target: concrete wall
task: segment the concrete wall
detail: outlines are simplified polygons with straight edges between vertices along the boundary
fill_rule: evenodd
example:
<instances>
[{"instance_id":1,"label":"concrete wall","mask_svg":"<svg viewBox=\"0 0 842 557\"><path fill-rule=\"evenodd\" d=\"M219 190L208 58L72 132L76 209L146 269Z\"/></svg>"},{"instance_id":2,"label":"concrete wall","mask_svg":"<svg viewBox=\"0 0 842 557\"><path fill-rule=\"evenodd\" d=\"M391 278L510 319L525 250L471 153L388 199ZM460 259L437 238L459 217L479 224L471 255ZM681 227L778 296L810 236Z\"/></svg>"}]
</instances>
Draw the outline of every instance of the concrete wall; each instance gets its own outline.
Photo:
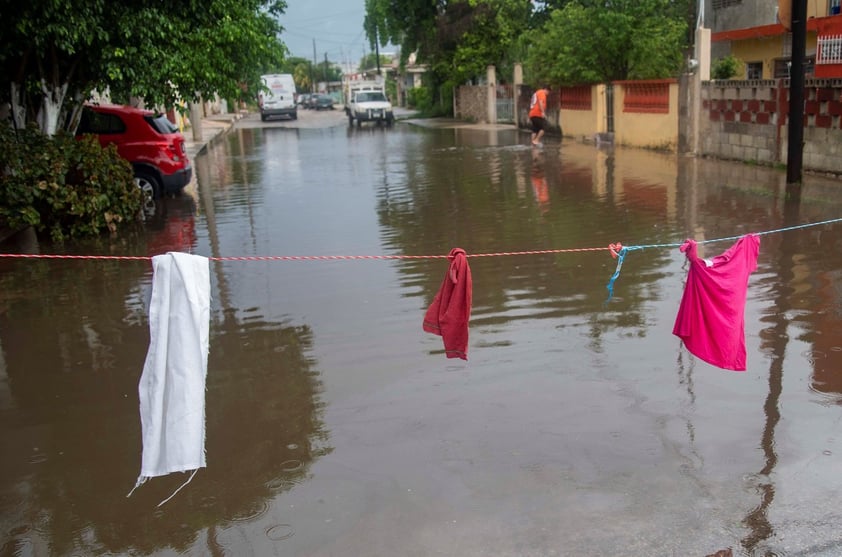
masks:
<instances>
[{"instance_id":1,"label":"concrete wall","mask_svg":"<svg viewBox=\"0 0 842 557\"><path fill-rule=\"evenodd\" d=\"M454 90L454 118L465 120L476 122L487 122L488 118L488 95L486 86L479 85L477 86L460 86Z\"/></svg>"},{"instance_id":2,"label":"concrete wall","mask_svg":"<svg viewBox=\"0 0 842 557\"><path fill-rule=\"evenodd\" d=\"M702 117L700 121L700 154L720 158L759 162L769 164L781 161L778 140L780 129L780 93L775 80L754 80L750 81L715 81L703 83L701 94Z\"/></svg>"},{"instance_id":3,"label":"concrete wall","mask_svg":"<svg viewBox=\"0 0 842 557\"><path fill-rule=\"evenodd\" d=\"M626 90L625 86L614 86L614 120L615 144L671 151L677 150L678 144L678 82L669 83L669 109L667 113L643 113L624 110Z\"/></svg>"},{"instance_id":4,"label":"concrete wall","mask_svg":"<svg viewBox=\"0 0 842 557\"><path fill-rule=\"evenodd\" d=\"M730 5L714 9L714 0L704 0L705 25L715 32L755 27L777 23L777 17L778 0L741 0L737 2L727 2L719 1L715 3L719 6ZM828 0L807 0L807 18L828 16Z\"/></svg>"},{"instance_id":5,"label":"concrete wall","mask_svg":"<svg viewBox=\"0 0 842 557\"><path fill-rule=\"evenodd\" d=\"M605 85L596 85L591 88L591 110L582 110L561 108L559 116L564 135L582 141L590 141L596 133L606 132L605 111Z\"/></svg>"},{"instance_id":6,"label":"concrete wall","mask_svg":"<svg viewBox=\"0 0 842 557\"><path fill-rule=\"evenodd\" d=\"M702 113L700 121L700 155L768 164L786 164L787 150L789 98L789 80L759 80L755 81L738 81L706 82L702 84ZM805 170L842 174L842 80L834 79L806 79L805 84L804 133L803 164Z\"/></svg>"},{"instance_id":7,"label":"concrete wall","mask_svg":"<svg viewBox=\"0 0 842 557\"><path fill-rule=\"evenodd\" d=\"M614 144L673 152L687 152L699 155L771 165L786 164L788 127L789 80L707 81L699 83L698 76L686 76L681 81L669 80L667 102L655 103L654 110L647 111L647 106L626 106L626 91L630 84L662 84L667 82L618 82L613 85ZM804 170L842 174L842 79L811 79L805 79L804 140ZM551 134L562 134L583 142L597 142L597 137L608 136L605 85L593 85L591 89L591 110L561 109L559 90L552 90L548 110ZM465 86L457 88L454 105L456 117L481 122L487 119L487 91L485 86ZM529 129L528 111L532 90L527 86L516 86L516 109L519 126Z\"/></svg>"}]
</instances>

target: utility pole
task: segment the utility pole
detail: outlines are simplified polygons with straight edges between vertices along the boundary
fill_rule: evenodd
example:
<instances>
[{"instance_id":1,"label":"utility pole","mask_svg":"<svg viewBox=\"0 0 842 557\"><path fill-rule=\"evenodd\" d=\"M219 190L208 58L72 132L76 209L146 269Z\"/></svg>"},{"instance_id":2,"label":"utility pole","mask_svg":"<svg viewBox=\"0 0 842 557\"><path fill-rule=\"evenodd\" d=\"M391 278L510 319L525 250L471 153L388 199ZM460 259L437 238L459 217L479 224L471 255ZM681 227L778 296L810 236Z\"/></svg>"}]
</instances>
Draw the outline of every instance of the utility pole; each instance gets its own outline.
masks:
<instances>
[{"instance_id":1,"label":"utility pole","mask_svg":"<svg viewBox=\"0 0 842 557\"><path fill-rule=\"evenodd\" d=\"M324 55L324 78L326 84L328 81L328 65L327 52L325 52Z\"/></svg>"},{"instance_id":2,"label":"utility pole","mask_svg":"<svg viewBox=\"0 0 842 557\"><path fill-rule=\"evenodd\" d=\"M316 50L316 46L315 39L313 39L313 62L311 68L310 74L311 78L311 93L316 92L315 88L314 75L315 68L317 63Z\"/></svg>"},{"instance_id":3,"label":"utility pole","mask_svg":"<svg viewBox=\"0 0 842 557\"><path fill-rule=\"evenodd\" d=\"M804 81L804 61L806 45L807 0L792 0L791 24L792 28L792 48L790 72L790 91L788 123L787 182L787 195L796 195L800 197L800 186L802 179L803 149Z\"/></svg>"},{"instance_id":4,"label":"utility pole","mask_svg":"<svg viewBox=\"0 0 842 557\"><path fill-rule=\"evenodd\" d=\"M375 53L376 59L377 75L380 76L381 72L379 54L379 41L376 24L374 29L375 41Z\"/></svg>"}]
</instances>

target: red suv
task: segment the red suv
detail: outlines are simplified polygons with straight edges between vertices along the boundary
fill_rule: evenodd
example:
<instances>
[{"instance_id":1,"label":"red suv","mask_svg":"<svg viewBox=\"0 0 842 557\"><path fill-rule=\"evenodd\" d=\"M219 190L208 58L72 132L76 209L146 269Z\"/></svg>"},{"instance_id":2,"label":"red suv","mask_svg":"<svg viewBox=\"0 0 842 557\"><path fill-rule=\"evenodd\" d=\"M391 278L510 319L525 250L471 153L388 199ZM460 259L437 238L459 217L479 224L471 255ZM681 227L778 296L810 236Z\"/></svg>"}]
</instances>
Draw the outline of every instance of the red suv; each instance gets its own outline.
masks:
<instances>
[{"instance_id":1,"label":"red suv","mask_svg":"<svg viewBox=\"0 0 842 557\"><path fill-rule=\"evenodd\" d=\"M119 155L131 163L137 184L149 198L156 199L167 193L177 193L191 181L192 168L185 151L184 137L177 128L165 115L146 110L119 105L85 104L76 135L93 134L97 136L101 145L115 144Z\"/></svg>"}]
</instances>

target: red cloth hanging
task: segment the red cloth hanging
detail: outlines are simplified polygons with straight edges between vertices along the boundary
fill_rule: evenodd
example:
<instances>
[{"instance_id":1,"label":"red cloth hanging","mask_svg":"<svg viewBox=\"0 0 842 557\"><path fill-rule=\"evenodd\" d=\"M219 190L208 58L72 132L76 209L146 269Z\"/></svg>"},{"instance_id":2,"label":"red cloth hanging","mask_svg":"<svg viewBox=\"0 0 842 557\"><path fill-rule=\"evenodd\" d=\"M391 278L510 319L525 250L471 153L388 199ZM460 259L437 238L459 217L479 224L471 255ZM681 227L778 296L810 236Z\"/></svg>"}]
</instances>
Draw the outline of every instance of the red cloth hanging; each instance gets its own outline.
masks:
<instances>
[{"instance_id":1,"label":"red cloth hanging","mask_svg":"<svg viewBox=\"0 0 842 557\"><path fill-rule=\"evenodd\" d=\"M450 263L449 268L438 291L424 317L423 324L424 331L442 336L447 358L460 358L467 361L468 331L468 323L470 318L472 299L472 278L465 251L460 248L453 248L448 255Z\"/></svg>"},{"instance_id":2,"label":"red cloth hanging","mask_svg":"<svg viewBox=\"0 0 842 557\"><path fill-rule=\"evenodd\" d=\"M757 236L750 234L742 237L724 253L709 260L698 258L696 242L688 239L680 248L690 262L685 288L672 333L684 340L684 345L692 354L717 367L737 371L746 371L746 352L744 326L744 313L749 275L756 269L760 241Z\"/></svg>"}]
</instances>

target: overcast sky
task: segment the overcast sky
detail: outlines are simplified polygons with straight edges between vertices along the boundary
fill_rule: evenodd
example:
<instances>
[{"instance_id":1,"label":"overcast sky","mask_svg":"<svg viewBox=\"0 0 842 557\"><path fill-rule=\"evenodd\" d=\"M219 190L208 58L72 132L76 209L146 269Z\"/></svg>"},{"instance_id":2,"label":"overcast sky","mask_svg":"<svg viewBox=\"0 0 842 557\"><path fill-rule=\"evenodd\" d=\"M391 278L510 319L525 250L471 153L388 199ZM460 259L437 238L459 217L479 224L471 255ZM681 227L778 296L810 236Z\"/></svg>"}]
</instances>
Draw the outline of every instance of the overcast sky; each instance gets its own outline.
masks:
<instances>
[{"instance_id":1,"label":"overcast sky","mask_svg":"<svg viewBox=\"0 0 842 557\"><path fill-rule=\"evenodd\" d=\"M281 38L290 50L292 55L312 60L314 56L314 43L317 62L323 62L326 53L329 61L337 63L346 68L349 63L354 70L364 54L371 51L363 29L363 22L365 14L365 0L287 0L288 5L285 14L279 19L284 29ZM393 46L381 50L385 52L395 52Z\"/></svg>"}]
</instances>

